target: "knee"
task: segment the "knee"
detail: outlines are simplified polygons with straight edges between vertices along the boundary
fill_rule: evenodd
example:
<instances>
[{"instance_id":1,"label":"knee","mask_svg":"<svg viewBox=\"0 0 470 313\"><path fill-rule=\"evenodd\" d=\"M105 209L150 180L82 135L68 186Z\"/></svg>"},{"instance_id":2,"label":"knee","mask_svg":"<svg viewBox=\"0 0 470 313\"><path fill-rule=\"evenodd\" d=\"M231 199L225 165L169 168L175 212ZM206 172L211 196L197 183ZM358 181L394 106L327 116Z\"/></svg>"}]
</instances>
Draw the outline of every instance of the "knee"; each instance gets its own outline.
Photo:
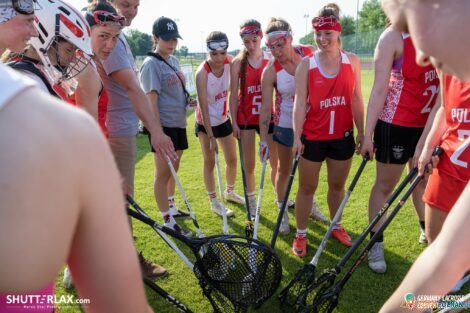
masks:
<instances>
[{"instance_id":1,"label":"knee","mask_svg":"<svg viewBox=\"0 0 470 313\"><path fill-rule=\"evenodd\" d=\"M234 156L228 156L225 161L226 161L226 163L227 167L236 168L237 164L237 160L236 155L232 155Z\"/></svg>"},{"instance_id":2,"label":"knee","mask_svg":"<svg viewBox=\"0 0 470 313\"><path fill-rule=\"evenodd\" d=\"M313 184L299 184L298 193L304 196L306 196L313 195L315 191L317 186Z\"/></svg>"},{"instance_id":3,"label":"knee","mask_svg":"<svg viewBox=\"0 0 470 313\"><path fill-rule=\"evenodd\" d=\"M380 180L376 180L374 184L373 188L375 192L378 192L384 195L388 195L393 192L394 188L395 188L395 184L391 182L387 181Z\"/></svg>"},{"instance_id":4,"label":"knee","mask_svg":"<svg viewBox=\"0 0 470 313\"><path fill-rule=\"evenodd\" d=\"M207 170L211 170L213 169L215 165L215 161L213 157L211 156L206 156L204 159L204 169Z\"/></svg>"},{"instance_id":5,"label":"knee","mask_svg":"<svg viewBox=\"0 0 470 313\"><path fill-rule=\"evenodd\" d=\"M334 192L339 193L344 191L344 182L329 182L328 187L329 185L329 190L330 192Z\"/></svg>"}]
</instances>

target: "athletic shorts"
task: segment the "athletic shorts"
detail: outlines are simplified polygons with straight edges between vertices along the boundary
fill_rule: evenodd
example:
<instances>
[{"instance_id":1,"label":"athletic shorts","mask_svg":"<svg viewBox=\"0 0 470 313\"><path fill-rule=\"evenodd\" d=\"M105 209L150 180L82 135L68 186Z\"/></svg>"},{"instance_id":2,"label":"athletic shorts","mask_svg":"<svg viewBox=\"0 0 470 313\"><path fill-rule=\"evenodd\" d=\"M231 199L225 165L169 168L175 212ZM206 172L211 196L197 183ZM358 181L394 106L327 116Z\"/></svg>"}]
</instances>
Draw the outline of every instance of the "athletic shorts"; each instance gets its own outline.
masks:
<instances>
[{"instance_id":1,"label":"athletic shorts","mask_svg":"<svg viewBox=\"0 0 470 313\"><path fill-rule=\"evenodd\" d=\"M444 212L450 212L450 211L460 196L467 185L468 182L463 181L455 178L437 169L434 169L433 172L429 178L427 186L425 192L423 196L423 201L429 205L438 209Z\"/></svg>"},{"instance_id":2,"label":"athletic shorts","mask_svg":"<svg viewBox=\"0 0 470 313\"><path fill-rule=\"evenodd\" d=\"M338 139L326 140L307 140L303 139L304 149L302 156L305 160L316 162L321 162L328 158L335 160L342 161L350 159L353 155L355 150L355 143L352 131L349 136L342 138Z\"/></svg>"},{"instance_id":3,"label":"athletic shorts","mask_svg":"<svg viewBox=\"0 0 470 313\"><path fill-rule=\"evenodd\" d=\"M188 149L188 143L187 139L186 128L166 127L162 127L165 134L170 137L173 143L175 150L184 150ZM149 132L148 137L148 138L152 153L153 152L155 152L151 144L151 136Z\"/></svg>"},{"instance_id":4,"label":"athletic shorts","mask_svg":"<svg viewBox=\"0 0 470 313\"><path fill-rule=\"evenodd\" d=\"M403 164L407 163L409 159L413 157L415 150L417 144L423 131L423 128L419 128L407 127L395 125L378 120L374 133L374 143L376 150L375 156L377 161L386 164Z\"/></svg>"},{"instance_id":5,"label":"athletic shorts","mask_svg":"<svg viewBox=\"0 0 470 313\"><path fill-rule=\"evenodd\" d=\"M227 120L227 121L217 126L210 127L212 128L212 132L215 138L222 138L227 136L233 133L233 130L232 125L230 119ZM196 137L198 137L198 133L201 132L207 134L205 127L203 125L196 122L195 125L195 133Z\"/></svg>"},{"instance_id":6,"label":"athletic shorts","mask_svg":"<svg viewBox=\"0 0 470 313\"><path fill-rule=\"evenodd\" d=\"M293 145L293 136L294 138L293 129L291 128L285 128L277 126L274 126L273 131L273 141L274 141L280 144L288 147L292 147Z\"/></svg>"},{"instance_id":7,"label":"athletic shorts","mask_svg":"<svg viewBox=\"0 0 470 313\"><path fill-rule=\"evenodd\" d=\"M240 124L238 125L240 130L252 130L252 129L256 130L257 133L260 134L260 129L258 124L255 124L247 125ZM274 124L270 122L268 130L268 134L272 134L273 132Z\"/></svg>"}]
</instances>

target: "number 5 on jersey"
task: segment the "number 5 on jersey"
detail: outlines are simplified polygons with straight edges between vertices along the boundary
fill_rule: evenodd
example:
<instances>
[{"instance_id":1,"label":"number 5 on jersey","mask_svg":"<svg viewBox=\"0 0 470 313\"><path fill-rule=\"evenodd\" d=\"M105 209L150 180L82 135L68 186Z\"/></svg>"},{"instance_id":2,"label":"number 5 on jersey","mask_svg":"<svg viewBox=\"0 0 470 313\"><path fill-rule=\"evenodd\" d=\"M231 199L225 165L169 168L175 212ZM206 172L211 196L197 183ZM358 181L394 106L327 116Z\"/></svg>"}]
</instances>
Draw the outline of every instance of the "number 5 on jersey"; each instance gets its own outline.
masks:
<instances>
[{"instance_id":1,"label":"number 5 on jersey","mask_svg":"<svg viewBox=\"0 0 470 313\"><path fill-rule=\"evenodd\" d=\"M261 107L262 101L262 97L261 95L257 95L252 98L252 115L259 115L259 112Z\"/></svg>"}]
</instances>

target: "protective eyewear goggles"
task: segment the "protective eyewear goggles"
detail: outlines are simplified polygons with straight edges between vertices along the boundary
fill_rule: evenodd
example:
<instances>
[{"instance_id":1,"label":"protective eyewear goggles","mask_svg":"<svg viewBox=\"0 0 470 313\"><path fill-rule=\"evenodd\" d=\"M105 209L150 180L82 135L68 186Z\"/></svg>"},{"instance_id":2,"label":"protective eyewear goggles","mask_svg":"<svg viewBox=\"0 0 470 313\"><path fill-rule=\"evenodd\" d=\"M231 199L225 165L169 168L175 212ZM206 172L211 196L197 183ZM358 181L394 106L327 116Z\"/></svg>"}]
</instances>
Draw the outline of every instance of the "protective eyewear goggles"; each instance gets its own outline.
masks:
<instances>
[{"instance_id":1,"label":"protective eyewear goggles","mask_svg":"<svg viewBox=\"0 0 470 313\"><path fill-rule=\"evenodd\" d=\"M312 25L314 29L319 28L326 26L330 26L332 27L336 26L339 22L337 18L333 15L326 17L316 17L312 19Z\"/></svg>"},{"instance_id":2,"label":"protective eyewear goggles","mask_svg":"<svg viewBox=\"0 0 470 313\"><path fill-rule=\"evenodd\" d=\"M125 25L125 17L123 16L117 15L113 13L106 11L98 10L94 12L93 13L93 18L95 23L99 25L104 26L110 23L112 24L116 24L120 27L124 27Z\"/></svg>"},{"instance_id":3,"label":"protective eyewear goggles","mask_svg":"<svg viewBox=\"0 0 470 313\"><path fill-rule=\"evenodd\" d=\"M207 46L208 50L213 51L223 51L227 50L228 46L228 41L209 41L208 43L207 41Z\"/></svg>"}]
</instances>

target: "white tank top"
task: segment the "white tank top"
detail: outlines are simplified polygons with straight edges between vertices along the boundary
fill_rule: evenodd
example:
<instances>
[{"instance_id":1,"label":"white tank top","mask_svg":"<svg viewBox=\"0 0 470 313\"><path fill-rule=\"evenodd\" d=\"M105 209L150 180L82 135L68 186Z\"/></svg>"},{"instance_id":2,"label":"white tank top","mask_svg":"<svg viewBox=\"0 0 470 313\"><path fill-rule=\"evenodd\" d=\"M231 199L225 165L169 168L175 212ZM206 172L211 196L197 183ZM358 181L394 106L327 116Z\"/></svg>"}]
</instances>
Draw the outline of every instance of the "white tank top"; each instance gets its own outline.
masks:
<instances>
[{"instance_id":1,"label":"white tank top","mask_svg":"<svg viewBox=\"0 0 470 313\"><path fill-rule=\"evenodd\" d=\"M291 75L283 68L281 69L277 69L276 86L276 97L275 124L280 127L287 128L293 128L293 124L292 117L294 101L295 91L295 77Z\"/></svg>"},{"instance_id":2,"label":"white tank top","mask_svg":"<svg viewBox=\"0 0 470 313\"><path fill-rule=\"evenodd\" d=\"M230 74L230 63L228 59L225 59L224 64L224 69L222 75L219 77L215 76L210 67L206 61L201 65L207 73L207 93L208 107L211 127L217 126L225 123L228 119L228 112L227 103ZM198 124L203 124L202 113L200 108L198 105L196 115L196 120Z\"/></svg>"},{"instance_id":3,"label":"white tank top","mask_svg":"<svg viewBox=\"0 0 470 313\"><path fill-rule=\"evenodd\" d=\"M14 97L18 94L26 89L37 85L35 82L16 71L6 66L7 65L0 64L0 110Z\"/></svg>"}]
</instances>

